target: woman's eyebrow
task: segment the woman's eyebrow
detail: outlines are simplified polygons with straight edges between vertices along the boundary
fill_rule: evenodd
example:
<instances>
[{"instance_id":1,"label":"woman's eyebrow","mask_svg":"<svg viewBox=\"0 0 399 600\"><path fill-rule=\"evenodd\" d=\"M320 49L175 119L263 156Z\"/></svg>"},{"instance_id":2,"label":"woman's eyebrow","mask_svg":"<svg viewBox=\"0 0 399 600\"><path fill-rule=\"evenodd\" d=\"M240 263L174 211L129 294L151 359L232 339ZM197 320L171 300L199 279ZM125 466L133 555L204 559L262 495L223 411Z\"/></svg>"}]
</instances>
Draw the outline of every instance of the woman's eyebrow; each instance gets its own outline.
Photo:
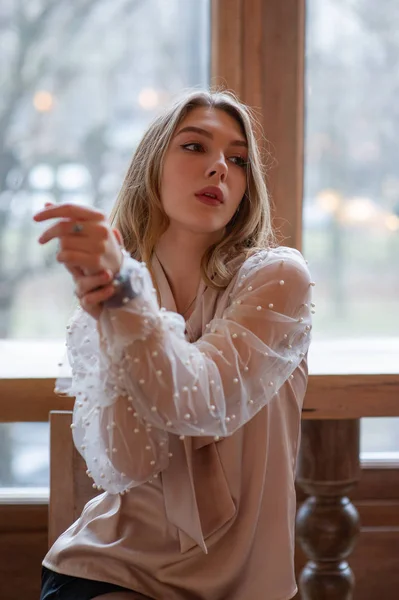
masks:
<instances>
[{"instance_id":1,"label":"woman's eyebrow","mask_svg":"<svg viewBox=\"0 0 399 600\"><path fill-rule=\"evenodd\" d=\"M176 136L180 135L182 133L187 132L191 132L198 133L213 140L213 136L212 133L202 128L194 126L186 126L179 130L176 134ZM228 145L235 146L241 146L247 148L248 146L247 142L245 140L239 139L241 140L234 140Z\"/></svg>"}]
</instances>

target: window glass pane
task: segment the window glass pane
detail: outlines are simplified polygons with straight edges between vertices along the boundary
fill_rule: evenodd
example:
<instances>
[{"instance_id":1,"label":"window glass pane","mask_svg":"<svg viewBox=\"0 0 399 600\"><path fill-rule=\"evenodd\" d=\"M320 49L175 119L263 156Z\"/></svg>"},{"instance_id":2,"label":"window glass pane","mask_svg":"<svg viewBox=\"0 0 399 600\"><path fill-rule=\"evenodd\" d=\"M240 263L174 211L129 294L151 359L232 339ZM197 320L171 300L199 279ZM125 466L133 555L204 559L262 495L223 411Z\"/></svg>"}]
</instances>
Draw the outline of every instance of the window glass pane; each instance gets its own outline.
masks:
<instances>
[{"instance_id":1,"label":"window glass pane","mask_svg":"<svg viewBox=\"0 0 399 600\"><path fill-rule=\"evenodd\" d=\"M399 134L399 116L397 97L399 85L399 39L397 32L399 4L392 0L384 1L384 9L373 0L307 0L305 181L304 200L304 252L310 263L312 274L318 285L315 291L317 306L314 322L314 345L312 349L318 371L333 372L337 346L341 345L339 352L345 359L344 371L356 371L365 372L399 372L399 321L398 317L399 271L397 264L399 255L399 148L397 142ZM399 420L371 420L363 425L362 446L364 450L399 450Z\"/></svg>"},{"instance_id":2,"label":"window glass pane","mask_svg":"<svg viewBox=\"0 0 399 600\"><path fill-rule=\"evenodd\" d=\"M54 358L54 368L60 357L66 322L74 306L70 277L55 260L56 246L40 247L37 242L42 227L32 222L32 214L48 200L55 202L69 201L94 205L109 212L121 185L132 154L149 121L179 92L189 87L207 87L209 80L210 0L91 0L84 2L37 0L22 2L3 0L1 4L0 94L0 354L3 359L20 353L14 344L19 340L60 340L60 354ZM0 425L0 486L42 485L48 478L46 425L38 424ZM13 341L12 351L7 348L5 340ZM3 360L2 375L7 377L7 368ZM10 365L9 372L15 373L15 367Z\"/></svg>"},{"instance_id":3,"label":"window glass pane","mask_svg":"<svg viewBox=\"0 0 399 600\"><path fill-rule=\"evenodd\" d=\"M49 472L49 423L0 423L0 488L47 487Z\"/></svg>"},{"instance_id":4,"label":"window glass pane","mask_svg":"<svg viewBox=\"0 0 399 600\"><path fill-rule=\"evenodd\" d=\"M146 126L160 108L178 92L189 86L205 86L209 79L209 0L100 0L84 2L67 2L48 0L21 2L6 0L2 3L0 66L2 92L0 104L0 338L59 338L64 336L65 320L73 308L70 277L55 261L55 244L43 249L37 242L41 226L32 223L32 213L43 206L46 200L81 202L96 205L108 212L119 190L131 156Z\"/></svg>"}]
</instances>

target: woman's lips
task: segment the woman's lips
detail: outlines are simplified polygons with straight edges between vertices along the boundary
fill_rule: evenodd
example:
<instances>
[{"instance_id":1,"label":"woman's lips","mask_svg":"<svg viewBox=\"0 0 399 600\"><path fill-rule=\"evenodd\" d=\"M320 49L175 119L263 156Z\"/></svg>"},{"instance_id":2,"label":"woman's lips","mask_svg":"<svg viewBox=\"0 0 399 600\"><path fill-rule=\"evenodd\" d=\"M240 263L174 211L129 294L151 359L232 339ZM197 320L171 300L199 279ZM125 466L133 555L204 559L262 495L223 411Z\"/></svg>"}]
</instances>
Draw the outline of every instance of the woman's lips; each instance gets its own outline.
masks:
<instances>
[{"instance_id":1,"label":"woman's lips","mask_svg":"<svg viewBox=\"0 0 399 600\"><path fill-rule=\"evenodd\" d=\"M203 203L212 206L219 206L222 204L217 198L213 198L204 194L196 194L196 198Z\"/></svg>"}]
</instances>

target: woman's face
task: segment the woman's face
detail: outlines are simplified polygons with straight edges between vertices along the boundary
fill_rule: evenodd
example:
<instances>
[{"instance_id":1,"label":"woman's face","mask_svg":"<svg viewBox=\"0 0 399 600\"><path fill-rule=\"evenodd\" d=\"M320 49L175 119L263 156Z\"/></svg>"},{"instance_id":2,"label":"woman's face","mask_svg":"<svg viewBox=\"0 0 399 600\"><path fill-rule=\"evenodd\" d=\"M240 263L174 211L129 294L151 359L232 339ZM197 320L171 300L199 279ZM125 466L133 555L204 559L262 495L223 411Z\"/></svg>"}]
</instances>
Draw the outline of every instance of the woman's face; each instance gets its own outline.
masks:
<instances>
[{"instance_id":1,"label":"woman's face","mask_svg":"<svg viewBox=\"0 0 399 600\"><path fill-rule=\"evenodd\" d=\"M161 199L164 209L170 220L170 226L195 233L212 234L223 232L225 227L234 215L245 193L247 178L248 149L245 137L238 122L223 110L204 107L199 107L192 110L178 126L166 152L161 182Z\"/></svg>"}]
</instances>

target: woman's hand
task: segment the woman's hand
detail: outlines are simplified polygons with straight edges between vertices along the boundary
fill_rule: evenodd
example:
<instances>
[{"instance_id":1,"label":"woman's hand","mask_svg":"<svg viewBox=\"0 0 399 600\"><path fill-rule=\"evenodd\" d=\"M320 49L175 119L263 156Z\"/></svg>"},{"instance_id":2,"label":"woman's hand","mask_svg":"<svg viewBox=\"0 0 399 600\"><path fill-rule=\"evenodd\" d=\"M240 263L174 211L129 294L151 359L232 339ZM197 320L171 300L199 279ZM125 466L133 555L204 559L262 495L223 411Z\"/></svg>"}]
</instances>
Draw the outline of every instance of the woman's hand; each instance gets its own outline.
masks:
<instances>
[{"instance_id":1,"label":"woman's hand","mask_svg":"<svg viewBox=\"0 0 399 600\"><path fill-rule=\"evenodd\" d=\"M63 263L73 277L75 284L75 293L78 298L83 309L94 318L98 319L102 310L102 303L113 295L116 290L113 284L114 275L119 272L122 260L120 249L122 245L122 240L119 230L111 229L102 212L89 208L69 204L57 205L47 203L44 209L34 216L35 221L42 221L58 217L62 219L43 233L39 239L40 243L44 244L55 238L59 237L59 249L56 260ZM73 229L77 224L79 231Z\"/></svg>"},{"instance_id":2,"label":"woman's hand","mask_svg":"<svg viewBox=\"0 0 399 600\"><path fill-rule=\"evenodd\" d=\"M113 284L113 275L111 271L105 271L96 275L85 275L77 273L74 275L75 287L75 293L78 298L83 309L94 318L98 320L102 311L102 303L113 296L116 290Z\"/></svg>"},{"instance_id":3,"label":"woman's hand","mask_svg":"<svg viewBox=\"0 0 399 600\"><path fill-rule=\"evenodd\" d=\"M120 234L118 237L110 226L102 212L92 208L69 204L50 205L34 215L34 220L40 222L52 219L59 219L56 223L47 229L39 238L39 243L44 244L55 238L59 238L59 250L57 254L57 260L65 265L68 270L80 269L85 275L94 275L104 271L111 271L113 276L119 272L122 262L121 243Z\"/></svg>"}]
</instances>

